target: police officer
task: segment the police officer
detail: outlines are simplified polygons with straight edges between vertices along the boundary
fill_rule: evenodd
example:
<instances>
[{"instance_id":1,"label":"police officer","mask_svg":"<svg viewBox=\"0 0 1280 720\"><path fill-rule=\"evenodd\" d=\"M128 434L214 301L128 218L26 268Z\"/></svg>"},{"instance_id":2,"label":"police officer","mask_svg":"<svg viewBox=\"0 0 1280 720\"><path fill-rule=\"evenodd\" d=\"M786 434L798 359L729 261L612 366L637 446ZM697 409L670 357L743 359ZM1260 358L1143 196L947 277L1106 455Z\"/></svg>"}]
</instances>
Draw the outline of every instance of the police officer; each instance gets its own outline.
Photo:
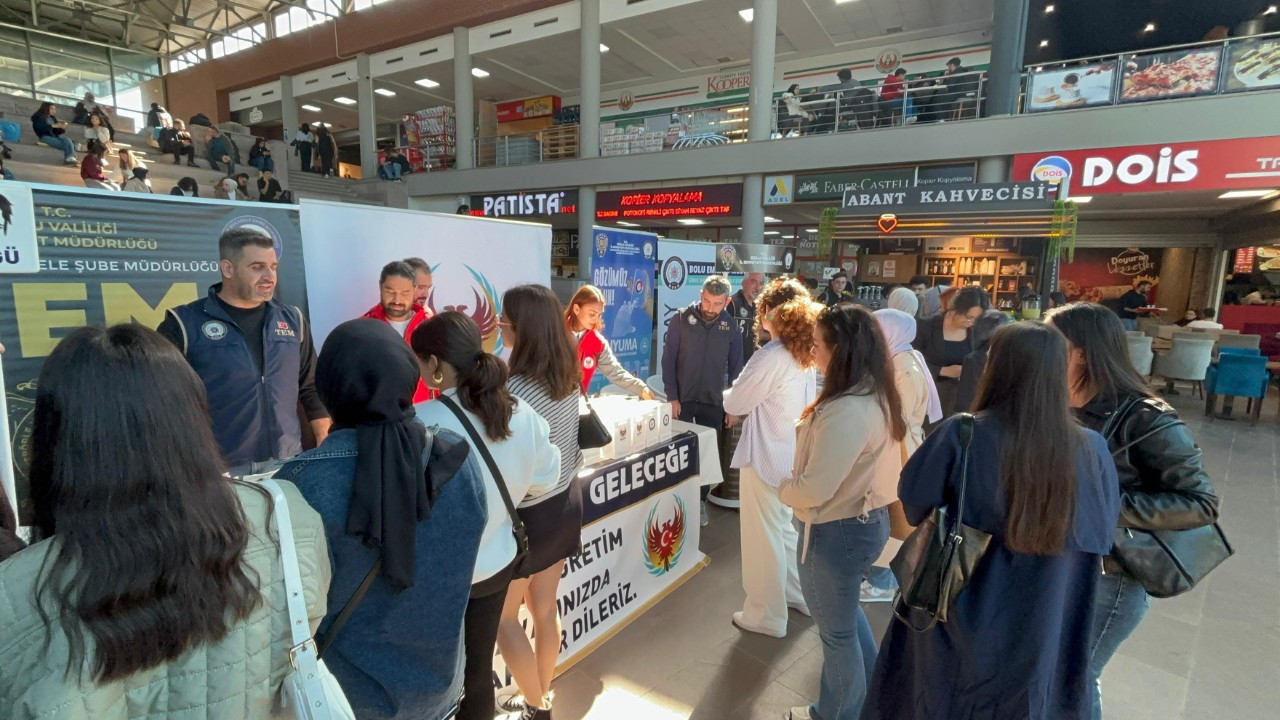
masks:
<instances>
[{"instance_id":1,"label":"police officer","mask_svg":"<svg viewBox=\"0 0 1280 720\"><path fill-rule=\"evenodd\" d=\"M748 272L744 277L740 290L732 296L727 310L738 322L743 338L744 364L749 361L757 347L755 334L756 300L765 282L765 274L758 272Z\"/></svg>"},{"instance_id":2,"label":"police officer","mask_svg":"<svg viewBox=\"0 0 1280 720\"><path fill-rule=\"evenodd\" d=\"M275 300L278 261L272 238L253 228L241 227L225 231L219 239L220 269L224 281L211 287L206 298L169 310L158 331L178 347L204 383L215 436L228 466L235 475L261 471L263 464L292 457L301 451L301 429L297 408L300 401L319 444L328 433L330 421L314 387L315 350L309 327L300 310Z\"/></svg>"},{"instance_id":3,"label":"police officer","mask_svg":"<svg viewBox=\"0 0 1280 720\"><path fill-rule=\"evenodd\" d=\"M684 421L713 428L722 436L726 418L722 402L726 381L731 384L743 368L743 336L736 321L726 310L730 300L731 285L724 276L710 276L704 282L700 299L675 315L669 320L662 360L662 376L666 397L672 404L673 415ZM706 526L708 519L705 501L711 488L702 487L702 524Z\"/></svg>"}]
</instances>

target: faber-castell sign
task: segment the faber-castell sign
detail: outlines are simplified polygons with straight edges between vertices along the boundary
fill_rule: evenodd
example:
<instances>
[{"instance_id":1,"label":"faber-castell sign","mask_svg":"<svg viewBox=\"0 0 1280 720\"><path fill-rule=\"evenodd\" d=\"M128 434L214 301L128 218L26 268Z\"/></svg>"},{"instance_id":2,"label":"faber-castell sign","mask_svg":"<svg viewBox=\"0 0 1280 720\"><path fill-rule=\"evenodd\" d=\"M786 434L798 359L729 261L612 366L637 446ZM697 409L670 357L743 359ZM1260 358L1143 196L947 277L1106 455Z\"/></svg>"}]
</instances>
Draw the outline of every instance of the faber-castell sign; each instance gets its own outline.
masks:
<instances>
[{"instance_id":1,"label":"faber-castell sign","mask_svg":"<svg viewBox=\"0 0 1280 720\"><path fill-rule=\"evenodd\" d=\"M935 212L1023 211L1052 208L1056 199L1057 187L1045 182L979 184L957 187L917 187L889 190L871 191L851 189L845 191L841 215L876 215L905 212L917 214Z\"/></svg>"}]
</instances>

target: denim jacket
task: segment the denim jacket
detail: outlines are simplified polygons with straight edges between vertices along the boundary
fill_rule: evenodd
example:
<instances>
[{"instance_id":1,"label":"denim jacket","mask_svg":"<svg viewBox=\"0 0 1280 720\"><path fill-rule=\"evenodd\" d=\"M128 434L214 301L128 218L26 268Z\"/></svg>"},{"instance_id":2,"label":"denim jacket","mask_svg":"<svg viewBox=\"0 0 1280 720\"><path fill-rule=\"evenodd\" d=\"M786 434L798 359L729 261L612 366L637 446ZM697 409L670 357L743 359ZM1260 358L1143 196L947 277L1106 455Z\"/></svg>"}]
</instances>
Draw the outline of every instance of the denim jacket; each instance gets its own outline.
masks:
<instances>
[{"instance_id":1,"label":"denim jacket","mask_svg":"<svg viewBox=\"0 0 1280 720\"><path fill-rule=\"evenodd\" d=\"M453 716L461 696L463 660L463 619L486 514L483 478L473 453L455 470L443 467L447 449L465 440L452 432L436 428L424 464L428 471L451 472L452 476L440 490L429 518L418 525L414 585L396 594L382 577L376 580L323 657L350 700L356 716L362 720L406 719L437 720ZM275 477L292 481L323 520L333 572L328 598L328 612L316 637L322 638L376 561L377 553L345 530L357 454L356 430L344 429L332 432L320 447L297 456L282 467Z\"/></svg>"}]
</instances>

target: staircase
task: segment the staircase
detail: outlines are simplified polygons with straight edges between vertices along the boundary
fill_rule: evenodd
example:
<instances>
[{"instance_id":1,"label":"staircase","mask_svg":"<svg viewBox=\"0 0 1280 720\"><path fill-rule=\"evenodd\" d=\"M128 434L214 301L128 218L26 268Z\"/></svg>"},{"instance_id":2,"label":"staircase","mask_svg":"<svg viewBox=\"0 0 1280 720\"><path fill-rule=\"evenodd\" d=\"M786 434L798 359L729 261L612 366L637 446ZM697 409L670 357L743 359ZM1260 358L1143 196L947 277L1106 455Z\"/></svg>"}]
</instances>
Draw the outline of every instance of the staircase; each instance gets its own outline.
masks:
<instances>
[{"instance_id":1,"label":"staircase","mask_svg":"<svg viewBox=\"0 0 1280 720\"><path fill-rule=\"evenodd\" d=\"M288 177L288 187L298 199L305 198L319 200L377 206L386 206L386 202L372 200L362 196L356 189L358 181L341 179L336 177L326 178L319 174L290 171Z\"/></svg>"}]
</instances>

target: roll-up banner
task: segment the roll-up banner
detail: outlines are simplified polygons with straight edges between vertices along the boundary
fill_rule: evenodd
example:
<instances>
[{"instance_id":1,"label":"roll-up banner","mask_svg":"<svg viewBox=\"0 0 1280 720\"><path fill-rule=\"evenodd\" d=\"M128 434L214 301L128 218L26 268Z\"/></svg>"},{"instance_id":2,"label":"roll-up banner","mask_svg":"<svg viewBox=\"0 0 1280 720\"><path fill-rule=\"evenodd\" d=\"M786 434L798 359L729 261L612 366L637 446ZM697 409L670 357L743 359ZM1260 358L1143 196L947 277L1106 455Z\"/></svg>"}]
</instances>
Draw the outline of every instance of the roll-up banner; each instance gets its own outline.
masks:
<instances>
[{"instance_id":1,"label":"roll-up banner","mask_svg":"<svg viewBox=\"0 0 1280 720\"><path fill-rule=\"evenodd\" d=\"M664 346L668 322L685 307L699 300L703 283L707 277L717 274L716 244L705 242L658 239L659 274L657 300L657 345L658 361L654 364L659 373L661 368L661 353Z\"/></svg>"},{"instance_id":2,"label":"roll-up banner","mask_svg":"<svg viewBox=\"0 0 1280 720\"><path fill-rule=\"evenodd\" d=\"M622 367L644 381L651 374L654 304L653 282L657 253L658 238L655 234L596 227L593 232L594 257L591 268L591 282L605 294L605 308L602 320L604 324L603 333ZM596 392L610 383L601 373L595 373L590 391Z\"/></svg>"},{"instance_id":3,"label":"roll-up banner","mask_svg":"<svg viewBox=\"0 0 1280 720\"><path fill-rule=\"evenodd\" d=\"M241 225L256 227L273 238L280 264L277 296L285 302L307 309L302 246L297 207L118 193L30 185L39 255L39 272L7 276L0 286L0 340L5 346L4 377L12 439L10 449L20 505L27 496L27 447L37 379L44 360L63 337L79 326L135 322L158 328L167 309L196 300L220 280L218 239L223 231ZM14 202L23 184L6 184L2 195ZM29 508L21 507L21 522L30 522ZM8 233L17 233L17 218Z\"/></svg>"},{"instance_id":4,"label":"roll-up banner","mask_svg":"<svg viewBox=\"0 0 1280 720\"><path fill-rule=\"evenodd\" d=\"M551 229L548 225L465 216L360 206L350 204L303 200L301 214L308 262L306 267L311 321L318 348L336 325L363 315L380 302L379 273L386 263L411 257L423 258L433 269L433 284L427 305L435 312L458 311L470 316L481 330L485 350L509 358L510 346L499 327L503 292L522 283L550 285Z\"/></svg>"}]
</instances>

